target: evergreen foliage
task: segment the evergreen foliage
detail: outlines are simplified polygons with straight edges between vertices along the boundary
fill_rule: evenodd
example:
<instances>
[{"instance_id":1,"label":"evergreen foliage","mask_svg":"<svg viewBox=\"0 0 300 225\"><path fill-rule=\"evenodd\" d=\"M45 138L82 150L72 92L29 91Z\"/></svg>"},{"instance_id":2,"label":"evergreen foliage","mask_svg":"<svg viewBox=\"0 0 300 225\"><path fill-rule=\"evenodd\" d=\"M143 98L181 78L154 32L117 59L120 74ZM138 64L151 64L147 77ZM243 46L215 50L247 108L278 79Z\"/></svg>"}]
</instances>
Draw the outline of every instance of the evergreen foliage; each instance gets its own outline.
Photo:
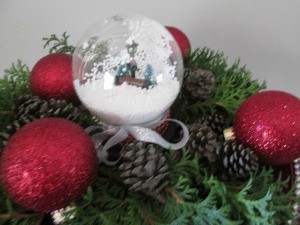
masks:
<instances>
[{"instance_id":1,"label":"evergreen foliage","mask_svg":"<svg viewBox=\"0 0 300 225\"><path fill-rule=\"evenodd\" d=\"M43 47L45 48L49 46L51 46L49 50L49 54L61 52L59 53L66 53L71 54L74 52L75 48L74 46L68 44L68 39L70 35L67 35L65 31L59 39L55 34L53 34L48 38L43 38L43 41L45 41L45 43Z\"/></svg>"},{"instance_id":2,"label":"evergreen foliage","mask_svg":"<svg viewBox=\"0 0 300 225\"><path fill-rule=\"evenodd\" d=\"M230 225L235 224L278 224L283 223L292 218L292 205L288 203L294 199L293 187L288 193L284 193L282 189L287 184L288 180L282 180L280 176L274 183L274 172L272 168L264 168L252 176L248 181L244 182L235 181L234 183L228 183L220 181L201 166L197 157L191 160L186 150L181 159L177 160L169 153L171 177L171 185L165 189L167 196L167 203L161 204L139 193L128 190L121 184L116 173L113 168L103 167L99 169L98 179L83 198L76 205L75 213L77 216L65 224L84 224L88 225L95 224L118 224L122 225L133 224L157 224L161 225L204 224L226 224ZM286 200L282 203L283 198Z\"/></svg>"},{"instance_id":3,"label":"evergreen foliage","mask_svg":"<svg viewBox=\"0 0 300 225\"><path fill-rule=\"evenodd\" d=\"M19 60L17 62L12 64L11 68L5 70L4 75L2 79L0 79L0 129L4 128L7 124L13 121L15 117L13 110L15 106L15 101L19 96L23 94L30 93L29 86L29 71L28 67Z\"/></svg>"},{"instance_id":4,"label":"evergreen foliage","mask_svg":"<svg viewBox=\"0 0 300 225\"><path fill-rule=\"evenodd\" d=\"M93 225L97 224L106 225L173 225L210 224L217 225L221 224L230 225L248 224L252 225L261 224L267 225L280 224L287 224L287 220L293 220L293 208L292 203L299 201L294 195L295 187L289 188L289 180L276 175L273 168L262 166L246 180L240 180L222 181L212 174L211 170L197 155L191 156L186 148L180 150L181 155L171 151L167 151L159 148L160 153L166 156L169 168L169 185L163 189L167 200L165 205L141 193L132 191L121 181L118 167L108 167L101 164L98 169L98 175L95 181L82 198L74 203L75 208L65 214L66 220L63 225ZM186 123L192 123L221 109L227 111L231 117L242 101L249 96L265 88L265 83L260 84L256 81L251 80L250 72L243 67L239 68L239 61L231 66L227 65L226 59L222 53L217 53L206 48L202 48L190 53L190 59L186 68L185 77L189 76L191 72L199 68L210 70L216 77L216 89L211 98L203 101L189 99L188 92L182 91L174 106L176 110L176 117L181 119ZM29 69L19 61L9 69L5 71L4 77L0 81L0 131L16 119L13 112L16 99L23 94L30 93L28 82ZM45 214L32 212L16 205L7 195L0 184L0 224L7 225L42 225ZM53 44L53 52L63 49L73 49L65 41L55 41L62 40L52 36L46 40L46 46ZM83 127L97 123L84 108L81 112ZM63 40L68 38L64 32ZM71 214L75 214L74 218L70 219Z\"/></svg>"},{"instance_id":5,"label":"evergreen foliage","mask_svg":"<svg viewBox=\"0 0 300 225\"><path fill-rule=\"evenodd\" d=\"M185 90L182 91L174 105L175 110L179 110L178 117L188 123L192 123L203 116L212 114L221 108L225 110L232 117L241 103L248 97L266 88L266 83L259 84L258 80L252 80L251 72L247 70L245 66L240 67L240 61L238 60L231 66L227 65L227 60L223 53L215 52L205 47L203 48L199 48L194 51L189 53L188 56L189 60L186 66L184 81L192 72L200 68L211 71L215 76L216 88L209 99L203 101L201 100L191 98Z\"/></svg>"}]
</instances>

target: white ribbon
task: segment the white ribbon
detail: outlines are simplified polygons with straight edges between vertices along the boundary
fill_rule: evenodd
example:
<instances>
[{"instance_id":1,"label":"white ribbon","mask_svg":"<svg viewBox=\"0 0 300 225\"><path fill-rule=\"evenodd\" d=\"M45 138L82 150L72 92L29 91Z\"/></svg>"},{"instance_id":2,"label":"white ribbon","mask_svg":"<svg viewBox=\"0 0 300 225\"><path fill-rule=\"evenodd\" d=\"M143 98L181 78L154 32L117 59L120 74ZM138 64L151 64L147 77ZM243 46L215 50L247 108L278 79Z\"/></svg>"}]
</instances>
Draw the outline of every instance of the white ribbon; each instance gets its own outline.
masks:
<instances>
[{"instance_id":1,"label":"white ribbon","mask_svg":"<svg viewBox=\"0 0 300 225\"><path fill-rule=\"evenodd\" d=\"M111 161L107 160L108 154L108 149L113 146L121 142L126 139L131 134L136 140L146 142L157 144L167 149L176 150L180 149L185 146L189 138L189 133L188 129L185 124L178 120L174 119L166 119L163 121L171 121L176 123L180 125L183 131L183 135L182 140L177 143L171 143L162 138L160 134L153 130L145 127L126 125L115 127L110 127L106 130L102 132L96 134L92 136L97 152L98 157L100 161L107 165L112 166L116 164L119 160L115 161ZM85 130L89 133L99 128L95 126L91 126ZM102 148L102 144L107 137L113 135L105 144Z\"/></svg>"}]
</instances>

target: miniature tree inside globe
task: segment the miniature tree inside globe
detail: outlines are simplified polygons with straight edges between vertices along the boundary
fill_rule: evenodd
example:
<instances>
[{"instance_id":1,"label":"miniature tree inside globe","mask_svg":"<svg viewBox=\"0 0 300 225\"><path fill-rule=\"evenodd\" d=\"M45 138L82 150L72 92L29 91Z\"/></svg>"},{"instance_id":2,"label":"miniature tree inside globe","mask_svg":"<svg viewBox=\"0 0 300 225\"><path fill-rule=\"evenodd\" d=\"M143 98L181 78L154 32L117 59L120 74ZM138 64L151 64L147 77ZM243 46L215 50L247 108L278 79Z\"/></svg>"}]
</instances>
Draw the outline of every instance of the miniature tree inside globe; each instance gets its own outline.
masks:
<instances>
[{"instance_id":1,"label":"miniature tree inside globe","mask_svg":"<svg viewBox=\"0 0 300 225\"><path fill-rule=\"evenodd\" d=\"M165 27L153 20L143 16L137 15L126 15L124 16L116 16L104 19L91 26L83 36L76 47L73 57L73 77L75 89L82 103L96 116L103 121L111 125L123 125L125 124L142 126L157 125L164 116L166 112L176 98L180 90L183 76L183 62L180 50L175 40Z\"/></svg>"}]
</instances>

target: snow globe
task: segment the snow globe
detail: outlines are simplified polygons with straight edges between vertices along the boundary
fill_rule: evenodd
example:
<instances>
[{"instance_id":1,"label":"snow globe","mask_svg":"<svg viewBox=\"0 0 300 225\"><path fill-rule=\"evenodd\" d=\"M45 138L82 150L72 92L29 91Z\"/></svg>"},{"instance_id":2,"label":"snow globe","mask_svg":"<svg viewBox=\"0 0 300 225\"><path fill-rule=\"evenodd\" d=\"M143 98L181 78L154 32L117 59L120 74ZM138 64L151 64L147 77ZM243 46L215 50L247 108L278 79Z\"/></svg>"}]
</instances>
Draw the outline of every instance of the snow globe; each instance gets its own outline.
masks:
<instances>
[{"instance_id":1,"label":"snow globe","mask_svg":"<svg viewBox=\"0 0 300 225\"><path fill-rule=\"evenodd\" d=\"M82 103L98 118L105 123L113 126L130 125L136 125L144 127L149 127L157 125L164 118L166 113L176 98L180 90L183 77L183 62L181 52L175 40L165 27L153 20L144 16L138 15L118 15L100 20L89 28L82 37L77 45L73 55L73 79L76 92Z\"/></svg>"}]
</instances>

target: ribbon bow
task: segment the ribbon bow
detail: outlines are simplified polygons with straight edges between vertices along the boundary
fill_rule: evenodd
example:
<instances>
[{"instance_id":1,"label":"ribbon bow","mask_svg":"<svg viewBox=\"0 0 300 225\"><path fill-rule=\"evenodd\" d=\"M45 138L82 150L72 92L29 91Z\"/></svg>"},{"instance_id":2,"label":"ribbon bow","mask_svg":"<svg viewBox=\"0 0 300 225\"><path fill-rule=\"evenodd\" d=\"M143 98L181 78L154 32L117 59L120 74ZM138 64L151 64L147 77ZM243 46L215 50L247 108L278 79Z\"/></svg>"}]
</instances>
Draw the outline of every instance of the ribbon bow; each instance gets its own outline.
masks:
<instances>
[{"instance_id":1,"label":"ribbon bow","mask_svg":"<svg viewBox=\"0 0 300 225\"><path fill-rule=\"evenodd\" d=\"M177 143L171 143L162 138L160 134L153 130L149 128L144 127L127 125L117 126L110 126L105 130L99 133L92 135L92 140L94 141L95 147L97 151L97 155L100 161L107 165L112 166L116 164L120 160L112 161L108 161L108 149L113 146L121 142L126 139L131 134L135 139L139 141L152 143L160 145L164 148L173 150L177 150L185 146L189 138L189 133L188 129L185 124L178 120L174 119L166 119L163 121L171 121L176 123L180 125L183 131L183 136L181 140ZM90 133L95 130L99 128L98 126L91 126L86 129L86 133ZM109 136L113 136L108 140L103 147L102 144Z\"/></svg>"}]
</instances>

